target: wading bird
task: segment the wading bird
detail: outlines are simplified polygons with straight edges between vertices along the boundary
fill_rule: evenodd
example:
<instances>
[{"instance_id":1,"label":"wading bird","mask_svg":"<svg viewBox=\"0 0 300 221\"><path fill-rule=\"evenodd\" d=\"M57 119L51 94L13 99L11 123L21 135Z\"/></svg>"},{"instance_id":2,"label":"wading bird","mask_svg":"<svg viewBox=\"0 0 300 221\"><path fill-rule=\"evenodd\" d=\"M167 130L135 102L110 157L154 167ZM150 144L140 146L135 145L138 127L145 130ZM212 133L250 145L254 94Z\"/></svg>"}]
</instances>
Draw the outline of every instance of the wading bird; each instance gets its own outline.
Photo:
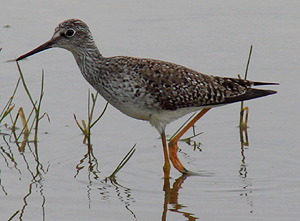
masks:
<instances>
[{"instance_id":1,"label":"wading bird","mask_svg":"<svg viewBox=\"0 0 300 221\"><path fill-rule=\"evenodd\" d=\"M159 60L123 56L105 57L100 53L94 41L88 26L80 20L76 19L70 19L61 23L57 26L51 39L40 46L21 56L16 59L18 61L46 49L57 47L66 49L72 53L84 77L96 91L100 94L113 106L128 116L138 119L148 121L157 129L161 136L163 146L164 160L164 177L168 179L170 171L170 159L174 167L180 172L185 174L190 172L182 165L177 155L177 142L184 133L211 108L227 104L256 98L277 93L273 90L254 89L252 86L263 85L271 85L276 83L257 82L239 79L205 75L183 66L168 62ZM201 110L169 143L167 148L165 132L166 125L175 120L189 113L193 112Z\"/></svg>"}]
</instances>

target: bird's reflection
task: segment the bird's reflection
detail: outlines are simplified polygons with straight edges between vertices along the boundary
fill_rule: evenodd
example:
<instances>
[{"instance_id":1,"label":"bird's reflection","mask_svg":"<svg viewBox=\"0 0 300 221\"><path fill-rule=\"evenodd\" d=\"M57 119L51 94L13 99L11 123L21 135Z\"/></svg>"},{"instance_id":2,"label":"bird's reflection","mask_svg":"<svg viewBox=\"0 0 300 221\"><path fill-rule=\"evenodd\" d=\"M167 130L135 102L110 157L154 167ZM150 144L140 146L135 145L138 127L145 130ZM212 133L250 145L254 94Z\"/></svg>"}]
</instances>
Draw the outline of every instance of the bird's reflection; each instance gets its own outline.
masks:
<instances>
[{"instance_id":1,"label":"bird's reflection","mask_svg":"<svg viewBox=\"0 0 300 221\"><path fill-rule=\"evenodd\" d=\"M181 189L185 179L189 176L183 175L181 176L175 180L171 189L170 183L170 179L164 178L164 183L163 190L165 195L164 196L164 200L162 217L162 221L168 220L167 219L167 212L170 211L182 214L183 216L187 218L187 220L191 221L199 219L198 217L197 217L192 213L183 210L188 208L184 205L179 203L178 194L179 196L179 190ZM168 205L172 205L172 208L168 208Z\"/></svg>"}]
</instances>

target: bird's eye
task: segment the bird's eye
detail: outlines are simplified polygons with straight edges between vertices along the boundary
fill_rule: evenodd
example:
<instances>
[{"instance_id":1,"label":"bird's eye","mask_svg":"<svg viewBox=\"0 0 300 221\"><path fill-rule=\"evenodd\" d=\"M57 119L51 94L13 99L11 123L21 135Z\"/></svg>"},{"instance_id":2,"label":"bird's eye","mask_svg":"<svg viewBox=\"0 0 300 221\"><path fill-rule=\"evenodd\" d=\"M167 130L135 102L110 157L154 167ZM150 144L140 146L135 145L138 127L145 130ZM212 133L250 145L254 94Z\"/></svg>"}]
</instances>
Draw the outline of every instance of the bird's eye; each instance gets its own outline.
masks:
<instances>
[{"instance_id":1,"label":"bird's eye","mask_svg":"<svg viewBox=\"0 0 300 221\"><path fill-rule=\"evenodd\" d=\"M75 35L75 30L73 29L68 29L65 33L65 34L67 37L71 37Z\"/></svg>"}]
</instances>

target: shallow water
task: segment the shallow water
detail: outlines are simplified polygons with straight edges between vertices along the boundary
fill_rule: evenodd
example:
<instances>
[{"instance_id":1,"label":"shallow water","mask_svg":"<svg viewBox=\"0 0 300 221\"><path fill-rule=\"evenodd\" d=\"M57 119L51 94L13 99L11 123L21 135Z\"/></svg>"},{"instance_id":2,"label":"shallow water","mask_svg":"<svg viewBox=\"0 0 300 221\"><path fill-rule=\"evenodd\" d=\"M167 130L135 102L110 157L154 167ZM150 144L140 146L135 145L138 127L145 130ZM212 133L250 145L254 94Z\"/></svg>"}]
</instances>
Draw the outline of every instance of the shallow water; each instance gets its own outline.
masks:
<instances>
[{"instance_id":1,"label":"shallow water","mask_svg":"<svg viewBox=\"0 0 300 221\"><path fill-rule=\"evenodd\" d=\"M105 56L122 55L157 58L181 64L207 74L235 77L244 74L250 45L254 45L248 77L253 80L279 82L280 86L264 87L277 90L278 94L264 98L245 102L250 109L248 134L249 146L242 148L238 129L240 104L234 104L211 110L196 125L196 132L204 132L193 140L201 143L200 150L181 141L179 157L187 168L200 174L199 176L184 177L172 168L170 180L164 180L162 171L163 157L161 143L157 131L147 123L129 118L110 106L104 115L92 130L93 152L88 152L87 146L82 143L83 136L74 121L73 114L80 120L86 118L88 85L81 75L71 54L61 49L51 49L20 62L21 68L34 99L38 99L40 87L42 68L45 73L45 92L41 110L49 114L51 123L44 119L40 121L37 147L32 142L22 155L7 134L0 142L0 216L1 220L48 220L245 220L298 220L300 215L299 141L298 99L300 27L299 13L300 3L296 1L248 1L222 1L151 1L147 2L127 1L96 2L92 1L62 1L41 2L5 1L0 4L0 107L1 111L11 94L19 76L15 62L4 62L32 49L50 38L56 25L63 20L74 17L82 19L89 25L100 50ZM136 151L131 159L117 175L115 182L104 181L136 142ZM14 100L15 106L13 117L19 107L23 107L27 117L30 110L30 103L21 85ZM167 132L170 136L188 117L184 117L168 126ZM99 97L95 113L101 113L106 101ZM8 118L1 124L1 132L10 134L10 130L3 127L4 122L11 124Z\"/></svg>"}]
</instances>

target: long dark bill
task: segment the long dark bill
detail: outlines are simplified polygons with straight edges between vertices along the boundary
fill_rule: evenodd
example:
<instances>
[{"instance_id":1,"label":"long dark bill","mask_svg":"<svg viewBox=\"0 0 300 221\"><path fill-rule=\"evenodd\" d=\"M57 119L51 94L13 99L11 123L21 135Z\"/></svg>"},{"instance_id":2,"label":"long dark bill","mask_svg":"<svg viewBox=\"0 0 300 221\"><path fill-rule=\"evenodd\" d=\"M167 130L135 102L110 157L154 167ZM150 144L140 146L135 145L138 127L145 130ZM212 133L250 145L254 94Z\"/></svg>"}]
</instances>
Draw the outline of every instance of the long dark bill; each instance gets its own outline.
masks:
<instances>
[{"instance_id":1,"label":"long dark bill","mask_svg":"<svg viewBox=\"0 0 300 221\"><path fill-rule=\"evenodd\" d=\"M55 43L56 39L57 38L51 38L51 39L38 47L27 53L23 55L18 57L16 60L17 61L21 60L32 55L47 49L51 48L54 43Z\"/></svg>"}]
</instances>

